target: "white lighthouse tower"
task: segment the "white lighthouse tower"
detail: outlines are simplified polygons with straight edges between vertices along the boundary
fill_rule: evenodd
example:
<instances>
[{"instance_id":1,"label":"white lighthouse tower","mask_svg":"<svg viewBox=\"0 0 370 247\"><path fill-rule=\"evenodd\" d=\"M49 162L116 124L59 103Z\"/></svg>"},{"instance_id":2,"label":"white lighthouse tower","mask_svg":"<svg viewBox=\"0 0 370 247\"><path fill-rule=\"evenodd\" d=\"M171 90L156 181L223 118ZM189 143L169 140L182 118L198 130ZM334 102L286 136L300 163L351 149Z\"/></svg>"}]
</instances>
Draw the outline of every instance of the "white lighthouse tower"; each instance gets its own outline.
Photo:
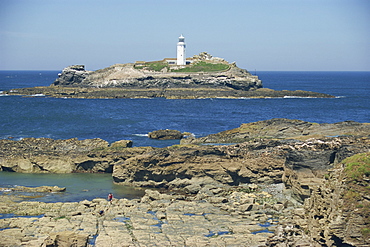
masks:
<instances>
[{"instance_id":1,"label":"white lighthouse tower","mask_svg":"<svg viewBox=\"0 0 370 247\"><path fill-rule=\"evenodd\" d=\"M186 46L184 40L185 38L181 35L179 38L179 42L177 44L177 65L186 65L186 61L185 50Z\"/></svg>"}]
</instances>

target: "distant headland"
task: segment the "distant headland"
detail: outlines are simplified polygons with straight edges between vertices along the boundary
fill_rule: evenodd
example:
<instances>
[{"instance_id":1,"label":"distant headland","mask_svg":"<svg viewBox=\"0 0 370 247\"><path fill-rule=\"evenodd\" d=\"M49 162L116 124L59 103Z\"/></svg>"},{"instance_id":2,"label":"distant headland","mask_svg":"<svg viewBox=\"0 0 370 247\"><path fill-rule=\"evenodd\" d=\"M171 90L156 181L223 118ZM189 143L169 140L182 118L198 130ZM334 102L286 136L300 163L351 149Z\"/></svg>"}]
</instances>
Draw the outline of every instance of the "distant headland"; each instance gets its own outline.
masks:
<instances>
[{"instance_id":1,"label":"distant headland","mask_svg":"<svg viewBox=\"0 0 370 247\"><path fill-rule=\"evenodd\" d=\"M298 90L294 91L283 90L279 91L263 88L262 82L257 76L250 73L245 69L238 68L235 62L230 63L221 58L214 57L205 51L190 58L185 58L185 46L184 37L181 35L177 44L177 57L148 62L139 60L134 63L116 64L106 68L94 71L86 71L84 65L74 65L66 67L54 82L48 87L42 87L14 89L4 93L11 95L44 95L50 97L91 98L150 98L161 97L171 99L221 98L260 98L283 97L312 97L329 98L334 96L326 94Z\"/></svg>"}]
</instances>

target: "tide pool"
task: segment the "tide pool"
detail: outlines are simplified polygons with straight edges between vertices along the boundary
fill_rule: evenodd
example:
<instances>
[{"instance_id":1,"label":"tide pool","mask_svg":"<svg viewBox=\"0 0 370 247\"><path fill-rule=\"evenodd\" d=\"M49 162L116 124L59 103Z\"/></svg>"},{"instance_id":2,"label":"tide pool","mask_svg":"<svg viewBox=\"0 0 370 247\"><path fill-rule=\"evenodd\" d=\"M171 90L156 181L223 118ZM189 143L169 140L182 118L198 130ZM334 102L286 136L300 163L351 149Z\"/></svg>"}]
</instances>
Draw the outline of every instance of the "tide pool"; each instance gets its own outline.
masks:
<instances>
[{"instance_id":1,"label":"tide pool","mask_svg":"<svg viewBox=\"0 0 370 247\"><path fill-rule=\"evenodd\" d=\"M73 202L85 200L91 200L95 198L107 198L109 193L113 193L114 197L118 199L123 198L132 199L141 197L144 193L144 191L136 188L114 184L111 174L74 173L72 174L30 174L6 172L0 172L0 188L10 188L18 185L31 187L46 186L53 186L66 187L66 191L59 193L24 193L18 192L0 191L0 195L8 195L21 196L25 199L23 200L49 202Z\"/></svg>"}]
</instances>

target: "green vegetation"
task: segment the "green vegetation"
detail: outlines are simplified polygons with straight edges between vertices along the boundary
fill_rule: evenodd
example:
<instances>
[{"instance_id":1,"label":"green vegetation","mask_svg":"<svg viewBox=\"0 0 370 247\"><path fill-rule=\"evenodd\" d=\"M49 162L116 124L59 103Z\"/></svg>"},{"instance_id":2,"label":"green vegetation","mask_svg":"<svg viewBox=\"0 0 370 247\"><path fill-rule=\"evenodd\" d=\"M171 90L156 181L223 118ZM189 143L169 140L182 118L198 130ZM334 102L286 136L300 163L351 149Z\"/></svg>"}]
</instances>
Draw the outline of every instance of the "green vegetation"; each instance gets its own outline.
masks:
<instances>
[{"instance_id":1,"label":"green vegetation","mask_svg":"<svg viewBox=\"0 0 370 247\"><path fill-rule=\"evenodd\" d=\"M370 236L370 228L364 228L360 230L362 231L361 232L362 234L365 238Z\"/></svg>"},{"instance_id":2,"label":"green vegetation","mask_svg":"<svg viewBox=\"0 0 370 247\"><path fill-rule=\"evenodd\" d=\"M137 69L143 69L155 71L159 72L160 71L164 68L168 67L168 66L167 62L159 61L155 61L157 62L148 62L142 65L135 65L134 68Z\"/></svg>"},{"instance_id":3,"label":"green vegetation","mask_svg":"<svg viewBox=\"0 0 370 247\"><path fill-rule=\"evenodd\" d=\"M347 176L352 182L356 181L358 182L362 182L364 177L369 177L370 175L370 153L362 153L350 157L346 159L342 162L346 164L346 166L345 171Z\"/></svg>"},{"instance_id":4,"label":"green vegetation","mask_svg":"<svg viewBox=\"0 0 370 247\"><path fill-rule=\"evenodd\" d=\"M54 218L54 220L66 219L69 220L69 217L63 216L58 217Z\"/></svg>"},{"instance_id":5,"label":"green vegetation","mask_svg":"<svg viewBox=\"0 0 370 247\"><path fill-rule=\"evenodd\" d=\"M157 61L153 62L143 62L143 64L138 64L134 66L135 69L139 69L139 70L143 69L147 70L156 71L158 72L165 68L172 72L209 72L224 71L229 69L230 65L229 64L219 63L209 63L202 61L189 65L185 66L184 68L176 69L170 69L170 68L167 62L163 61Z\"/></svg>"},{"instance_id":6,"label":"green vegetation","mask_svg":"<svg viewBox=\"0 0 370 247\"><path fill-rule=\"evenodd\" d=\"M370 171L370 152L366 153L360 153L345 159L342 163L346 166L344 171L345 175L346 183L348 188L343 195L344 203L344 207L346 211L350 211L355 212L363 217L365 221L365 227L361 231L363 237L367 239L370 235L370 204L368 200L364 200L364 196L370 195L370 187L369 183Z\"/></svg>"},{"instance_id":7,"label":"green vegetation","mask_svg":"<svg viewBox=\"0 0 370 247\"><path fill-rule=\"evenodd\" d=\"M173 70L171 68L171 72L207 72L224 71L230 68L231 67L227 64L219 63L209 63L202 61L191 65L189 65L184 68Z\"/></svg>"},{"instance_id":8,"label":"green vegetation","mask_svg":"<svg viewBox=\"0 0 370 247\"><path fill-rule=\"evenodd\" d=\"M149 66L148 66L150 70L159 71L161 71L163 68L168 67L168 64L164 62L157 62L155 63L149 63Z\"/></svg>"}]
</instances>

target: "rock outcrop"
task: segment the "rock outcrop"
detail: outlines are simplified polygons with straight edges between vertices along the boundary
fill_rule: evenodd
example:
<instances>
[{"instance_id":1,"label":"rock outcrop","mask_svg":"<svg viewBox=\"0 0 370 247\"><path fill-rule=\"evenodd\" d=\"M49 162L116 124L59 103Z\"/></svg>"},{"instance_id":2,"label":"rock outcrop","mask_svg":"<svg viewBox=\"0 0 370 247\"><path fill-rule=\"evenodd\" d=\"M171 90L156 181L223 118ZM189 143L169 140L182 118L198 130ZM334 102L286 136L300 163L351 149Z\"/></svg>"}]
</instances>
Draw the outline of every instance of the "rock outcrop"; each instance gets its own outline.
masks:
<instances>
[{"instance_id":1,"label":"rock outcrop","mask_svg":"<svg viewBox=\"0 0 370 247\"><path fill-rule=\"evenodd\" d=\"M305 200L304 208L305 210L304 218L306 221L301 226L315 242L328 246L370 246L370 161L370 153L361 153L346 159L340 164L336 165L334 169L329 170L325 177L325 182L315 187L310 197Z\"/></svg>"},{"instance_id":2,"label":"rock outcrop","mask_svg":"<svg viewBox=\"0 0 370 247\"><path fill-rule=\"evenodd\" d=\"M164 130L159 130L153 131L148 133L148 137L152 139L165 140L178 139L182 139L184 135L184 134L177 130L172 130L166 129Z\"/></svg>"},{"instance_id":3,"label":"rock outcrop","mask_svg":"<svg viewBox=\"0 0 370 247\"><path fill-rule=\"evenodd\" d=\"M263 182L278 183L282 181L285 160L272 154L259 155L263 152L258 152L258 147L265 144L257 143L244 143L237 146L173 146L166 148L160 148L144 154L133 157L120 164L114 165L113 176L114 181L118 183L127 183L145 187L183 188L188 189L196 184L203 183L220 183L232 185L237 185L240 183L259 183ZM195 185L200 190L200 185Z\"/></svg>"},{"instance_id":4,"label":"rock outcrop","mask_svg":"<svg viewBox=\"0 0 370 247\"><path fill-rule=\"evenodd\" d=\"M231 185L238 185L244 183L265 183L270 184L284 182L295 198L301 202L311 194L313 186L323 181L323 174L336 163L351 155L369 150L370 146L370 139L363 137L334 137L328 138L303 141L291 140L257 140L226 146L211 146L181 145L158 149L130 158L121 163L114 166L113 173L114 182L125 183L146 187L155 187L175 189L183 189L196 192L202 187L200 183L221 183Z\"/></svg>"},{"instance_id":5,"label":"rock outcrop","mask_svg":"<svg viewBox=\"0 0 370 247\"><path fill-rule=\"evenodd\" d=\"M144 147L126 148L132 146L132 141L123 140L115 142L110 147L108 142L100 139L93 139L79 140L75 138L64 140L55 140L48 138L25 138L19 141L9 140L0 140L0 171L4 171L28 173L61 173L84 172L103 172L112 173L114 164L136 155L152 150L150 147Z\"/></svg>"},{"instance_id":6,"label":"rock outcrop","mask_svg":"<svg viewBox=\"0 0 370 247\"><path fill-rule=\"evenodd\" d=\"M249 123L243 124L237 128L199 138L188 138L181 140L181 144L222 143L238 143L255 139L287 139L306 140L312 138L320 138L342 136L367 136L370 132L370 123L364 123L364 124L352 121L345 121L332 124L324 123L321 124L297 120L278 118L273 119Z\"/></svg>"},{"instance_id":7,"label":"rock outcrop","mask_svg":"<svg viewBox=\"0 0 370 247\"><path fill-rule=\"evenodd\" d=\"M85 71L85 66L83 65L72 65L74 66L70 66L63 69L62 73L59 74L59 78L52 84L55 85L73 85L82 83L83 81L87 76L90 72L89 71Z\"/></svg>"}]
</instances>

